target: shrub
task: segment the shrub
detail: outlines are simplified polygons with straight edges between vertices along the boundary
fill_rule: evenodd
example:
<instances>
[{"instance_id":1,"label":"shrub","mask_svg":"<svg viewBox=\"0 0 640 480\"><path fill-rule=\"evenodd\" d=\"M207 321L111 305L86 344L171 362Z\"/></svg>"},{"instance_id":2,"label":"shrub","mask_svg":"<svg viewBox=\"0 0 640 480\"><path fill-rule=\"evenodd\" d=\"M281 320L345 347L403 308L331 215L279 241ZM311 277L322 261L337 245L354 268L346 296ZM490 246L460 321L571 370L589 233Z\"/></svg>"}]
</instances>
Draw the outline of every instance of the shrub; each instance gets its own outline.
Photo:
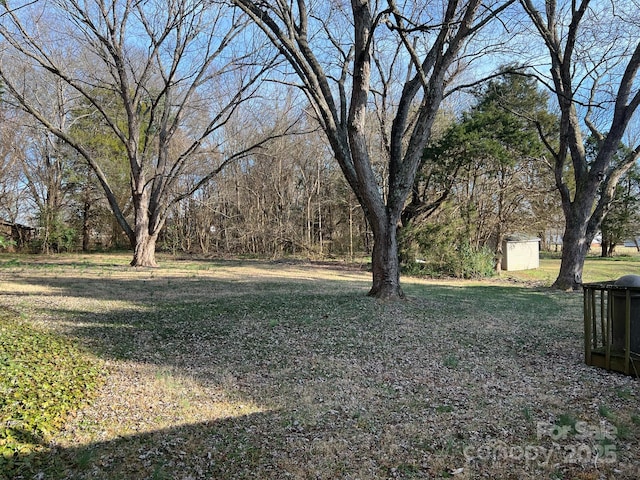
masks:
<instances>
[{"instance_id":1,"label":"shrub","mask_svg":"<svg viewBox=\"0 0 640 480\"><path fill-rule=\"evenodd\" d=\"M14 240L5 238L3 235L0 235L0 250L8 249L16 246L16 242Z\"/></svg>"},{"instance_id":2,"label":"shrub","mask_svg":"<svg viewBox=\"0 0 640 480\"><path fill-rule=\"evenodd\" d=\"M455 272L455 276L461 278L476 278L489 277L493 275L495 271L495 263L493 251L485 247L477 249L473 248L469 243L463 243L458 247L457 256L457 267Z\"/></svg>"},{"instance_id":3,"label":"shrub","mask_svg":"<svg viewBox=\"0 0 640 480\"><path fill-rule=\"evenodd\" d=\"M417 226L411 225L402 229L400 236L400 250L404 273L421 276L453 276L459 278L476 278L492 276L495 271L495 261L493 252L486 247L475 248L466 240L460 238L460 230L456 224L451 222L440 224L421 224Z\"/></svg>"}]
</instances>

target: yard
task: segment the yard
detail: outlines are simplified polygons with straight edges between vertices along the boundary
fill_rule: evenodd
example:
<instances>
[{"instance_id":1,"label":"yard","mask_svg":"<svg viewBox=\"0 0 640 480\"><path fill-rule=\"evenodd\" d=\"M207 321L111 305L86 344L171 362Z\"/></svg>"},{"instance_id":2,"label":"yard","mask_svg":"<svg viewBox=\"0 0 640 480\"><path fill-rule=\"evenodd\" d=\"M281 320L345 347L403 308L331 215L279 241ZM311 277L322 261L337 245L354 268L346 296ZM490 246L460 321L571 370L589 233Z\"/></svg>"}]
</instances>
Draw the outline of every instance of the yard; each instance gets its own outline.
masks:
<instances>
[{"instance_id":1,"label":"yard","mask_svg":"<svg viewBox=\"0 0 640 480\"><path fill-rule=\"evenodd\" d=\"M545 259L539 270L481 282L402 280L408 301L388 304L366 297L371 275L355 265L320 263L161 259L159 269L130 269L127 255L0 256L0 322L18 324L72 343L99 374L83 406L66 414L62 426L32 437L30 445L4 458L5 478L71 479L385 479L389 478L524 479L640 479L640 381L587 366L583 363L582 294L551 291L545 287L559 260ZM638 270L638 257L622 257L612 260L589 259L584 281L606 280ZM0 369L12 362L0 355Z\"/></svg>"}]
</instances>

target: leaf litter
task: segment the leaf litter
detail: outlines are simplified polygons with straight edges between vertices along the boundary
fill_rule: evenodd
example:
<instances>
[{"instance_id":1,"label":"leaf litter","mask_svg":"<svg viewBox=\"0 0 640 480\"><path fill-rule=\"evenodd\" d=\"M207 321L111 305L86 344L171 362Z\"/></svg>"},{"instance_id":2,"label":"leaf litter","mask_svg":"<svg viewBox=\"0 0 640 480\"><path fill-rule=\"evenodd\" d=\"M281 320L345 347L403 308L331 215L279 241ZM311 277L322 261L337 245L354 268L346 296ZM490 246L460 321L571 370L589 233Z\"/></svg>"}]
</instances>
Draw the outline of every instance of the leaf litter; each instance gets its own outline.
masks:
<instances>
[{"instance_id":1,"label":"leaf litter","mask_svg":"<svg viewBox=\"0 0 640 480\"><path fill-rule=\"evenodd\" d=\"M41 271L22 267L0 271L0 305L18 310L31 321L79 339L103 359L110 376L90 406L79 412L54 439L42 468L54 478L103 479L119 478L232 479L236 478L355 479L402 478L524 478L635 479L640 477L640 391L638 380L583 365L581 296L497 283L495 287L405 280L409 301L389 304L365 297L370 275L364 272L299 264L165 262L160 269L146 271L123 269L112 260L78 270L59 263Z\"/></svg>"}]
</instances>

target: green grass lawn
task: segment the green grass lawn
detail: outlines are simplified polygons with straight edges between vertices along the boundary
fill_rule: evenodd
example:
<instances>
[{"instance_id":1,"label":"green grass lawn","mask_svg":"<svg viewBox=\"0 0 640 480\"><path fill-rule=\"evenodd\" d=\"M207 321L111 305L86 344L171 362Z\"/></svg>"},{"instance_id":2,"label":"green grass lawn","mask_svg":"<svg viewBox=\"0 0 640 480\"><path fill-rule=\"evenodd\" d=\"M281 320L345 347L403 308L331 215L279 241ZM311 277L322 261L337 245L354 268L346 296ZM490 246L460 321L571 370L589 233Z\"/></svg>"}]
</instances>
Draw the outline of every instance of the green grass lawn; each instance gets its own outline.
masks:
<instances>
[{"instance_id":1,"label":"green grass lawn","mask_svg":"<svg viewBox=\"0 0 640 480\"><path fill-rule=\"evenodd\" d=\"M80 401L65 411L62 422L39 435L38 448L6 453L4 478L89 479L384 479L393 478L636 479L640 477L640 381L583 365L582 294L547 290L560 261L546 258L538 271L520 272L484 281L433 281L405 277L402 282L409 300L389 304L366 297L371 275L352 265L293 262L182 260L161 257L159 269L130 269L123 255L69 255L53 257L0 255L0 303L3 340L9 331L35 332L58 346L50 350L54 358L85 359L63 375L64 379L86 379L86 365L105 376L82 406ZM585 279L604 280L627 274L636 261L593 259L585 267ZM2 404L2 421L12 422L19 403ZM46 389L62 391L67 384L51 372ZM0 378L16 377L12 371L3 370ZM28 334L20 341L27 345L33 335ZM31 365L23 356L21 366Z\"/></svg>"},{"instance_id":2,"label":"green grass lawn","mask_svg":"<svg viewBox=\"0 0 640 480\"><path fill-rule=\"evenodd\" d=\"M640 255L634 249L628 248L619 248L620 253L616 254L613 258L603 258L594 254L587 257L583 271L583 281L587 283L592 282L598 282L616 279L623 275L630 274L640 274ZM540 282L543 285L550 286L556 278L558 274L560 266L560 259L558 255L547 254L543 253L540 260L540 268L534 270L530 270L515 272L504 272L502 276L528 281Z\"/></svg>"}]
</instances>

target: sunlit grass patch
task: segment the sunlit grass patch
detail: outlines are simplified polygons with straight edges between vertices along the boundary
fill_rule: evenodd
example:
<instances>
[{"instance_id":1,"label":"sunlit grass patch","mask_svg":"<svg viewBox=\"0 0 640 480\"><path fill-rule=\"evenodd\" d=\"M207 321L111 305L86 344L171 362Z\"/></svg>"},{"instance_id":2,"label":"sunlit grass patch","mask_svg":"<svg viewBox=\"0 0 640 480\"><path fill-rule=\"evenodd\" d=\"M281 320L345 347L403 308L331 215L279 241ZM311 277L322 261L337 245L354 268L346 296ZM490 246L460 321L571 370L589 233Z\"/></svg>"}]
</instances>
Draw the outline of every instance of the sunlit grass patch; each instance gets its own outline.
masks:
<instances>
[{"instance_id":1,"label":"sunlit grass patch","mask_svg":"<svg viewBox=\"0 0 640 480\"><path fill-rule=\"evenodd\" d=\"M583 282L599 282L603 281L614 280L625 274L637 273L640 266L640 255L636 250L628 248L619 248L620 252L611 258L605 258L598 256L598 252L594 252L586 258L583 271ZM549 287L557 277L560 266L560 254L555 255L541 254L540 267L536 269L510 272L503 272L502 277L525 281L538 283Z\"/></svg>"}]
</instances>

